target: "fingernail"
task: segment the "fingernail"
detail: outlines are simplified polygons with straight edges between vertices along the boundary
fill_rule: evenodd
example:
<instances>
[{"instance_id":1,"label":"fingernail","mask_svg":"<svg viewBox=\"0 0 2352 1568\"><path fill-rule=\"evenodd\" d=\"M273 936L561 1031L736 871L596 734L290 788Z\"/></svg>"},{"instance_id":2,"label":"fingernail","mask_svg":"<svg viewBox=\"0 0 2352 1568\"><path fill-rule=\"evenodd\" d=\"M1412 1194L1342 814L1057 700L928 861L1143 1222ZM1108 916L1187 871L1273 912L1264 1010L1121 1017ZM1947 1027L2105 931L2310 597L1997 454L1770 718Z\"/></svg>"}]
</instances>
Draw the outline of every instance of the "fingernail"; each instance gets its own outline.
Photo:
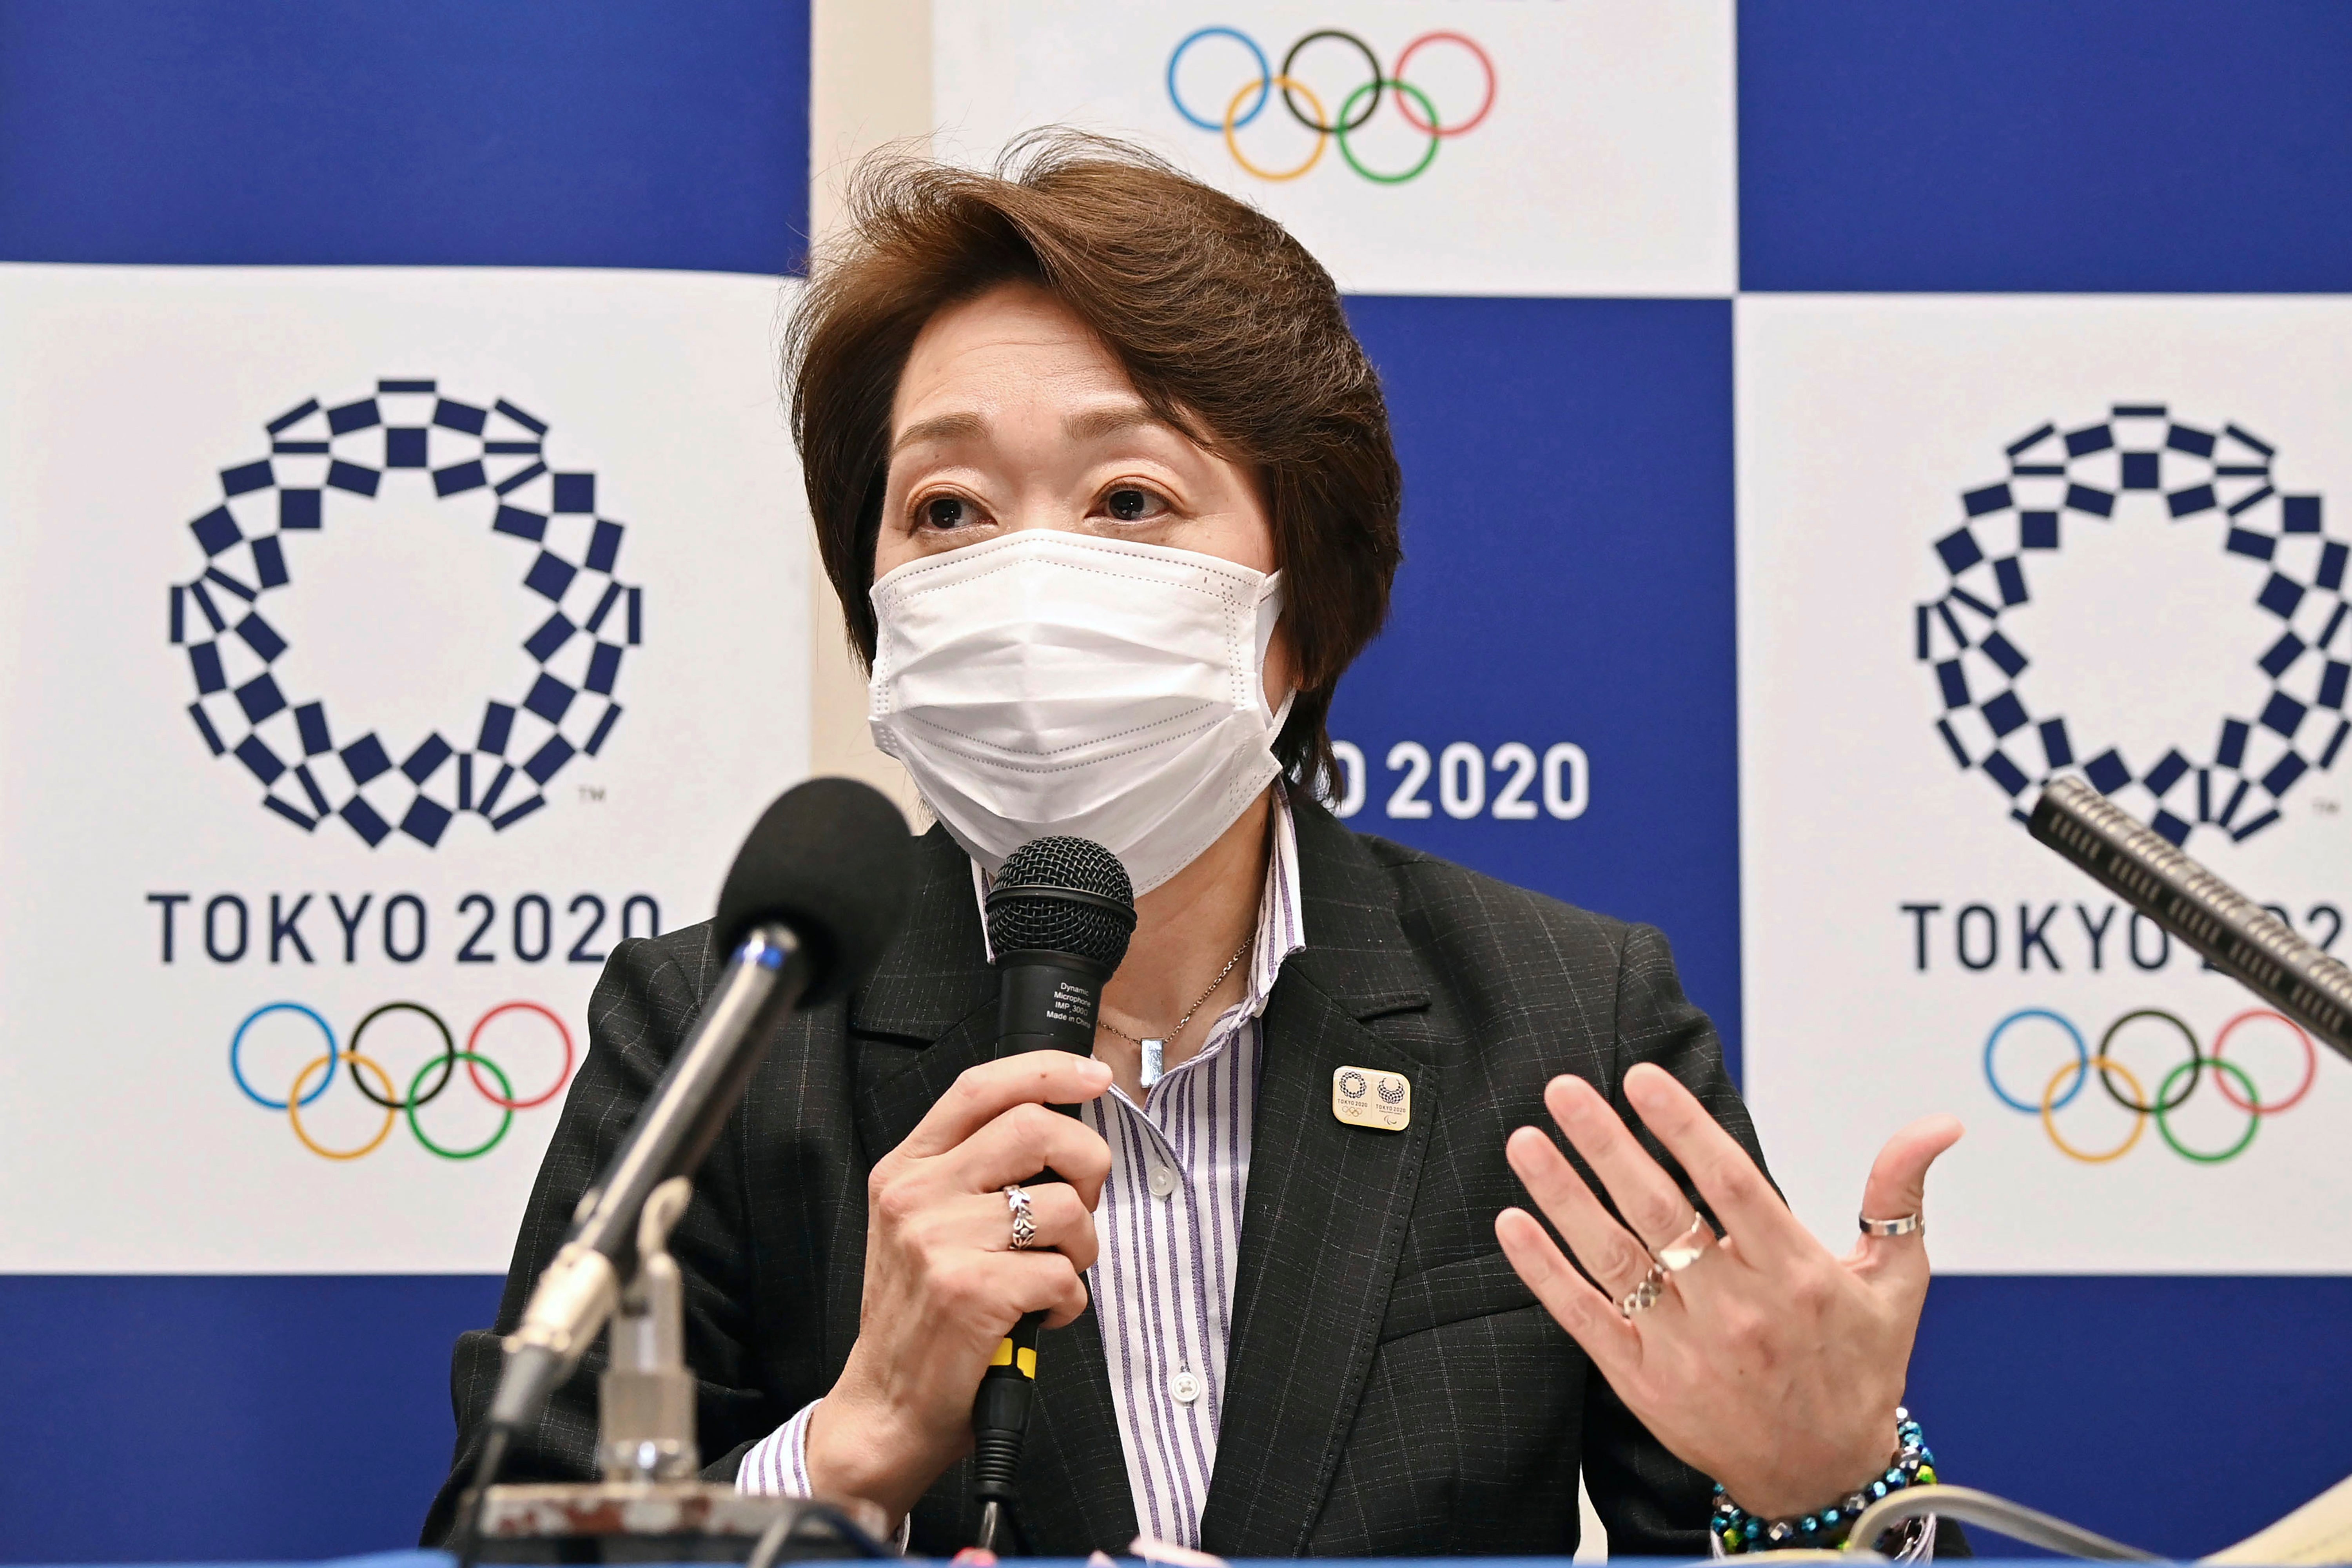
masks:
<instances>
[{"instance_id":1,"label":"fingernail","mask_svg":"<svg viewBox=\"0 0 2352 1568\"><path fill-rule=\"evenodd\" d=\"M1529 1258L1523 1268L1517 1259L1512 1259L1512 1265L1531 1285L1548 1277L1550 1271L1549 1259L1538 1253ZM1528 1219L1525 1211L1515 1206L1499 1212L1497 1215L1497 1238L1499 1242L1503 1222L1508 1216L1517 1215Z\"/></svg>"},{"instance_id":2,"label":"fingernail","mask_svg":"<svg viewBox=\"0 0 2352 1568\"><path fill-rule=\"evenodd\" d=\"M1594 1125L1596 1117L1606 1112L1606 1106L1596 1106L1592 1097L1572 1094L1557 1097L1557 1102L1547 1105L1563 1128L1572 1131L1587 1129Z\"/></svg>"},{"instance_id":3,"label":"fingernail","mask_svg":"<svg viewBox=\"0 0 2352 1568\"><path fill-rule=\"evenodd\" d=\"M1098 1087L1108 1087L1114 1076L1113 1070L1108 1064L1089 1058L1081 1064L1082 1076Z\"/></svg>"}]
</instances>

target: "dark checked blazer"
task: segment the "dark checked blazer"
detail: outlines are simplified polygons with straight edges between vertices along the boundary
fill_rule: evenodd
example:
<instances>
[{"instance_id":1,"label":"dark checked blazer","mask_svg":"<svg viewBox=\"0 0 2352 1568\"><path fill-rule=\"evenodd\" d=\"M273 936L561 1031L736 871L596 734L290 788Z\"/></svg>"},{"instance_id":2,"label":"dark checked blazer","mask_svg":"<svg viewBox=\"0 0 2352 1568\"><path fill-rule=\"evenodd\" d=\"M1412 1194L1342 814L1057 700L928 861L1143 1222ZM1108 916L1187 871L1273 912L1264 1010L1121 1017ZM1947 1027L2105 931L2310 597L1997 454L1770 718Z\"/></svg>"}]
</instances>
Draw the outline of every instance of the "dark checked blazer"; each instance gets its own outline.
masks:
<instances>
[{"instance_id":1,"label":"dark checked blazer","mask_svg":"<svg viewBox=\"0 0 2352 1568\"><path fill-rule=\"evenodd\" d=\"M1204 1546L1223 1555L1569 1553L1578 1545L1580 1466L1616 1555L1706 1555L1710 1484L1649 1436L1507 1265L1492 1231L1496 1211L1525 1198L1502 1153L1512 1129L1545 1121L1540 1089L1552 1074L1580 1074L1624 1110L1622 1076L1645 1059L1674 1072L1752 1152L1756 1140L1708 1021L1685 996L1659 932L1596 916L1346 827L1320 808L1296 807L1307 947L1286 962L1263 1019L1262 1067L1218 1454L1202 1526ZM857 1335L869 1168L901 1140L961 1071L990 1056L999 984L984 955L968 859L937 829L919 843L919 879L908 929L861 992L782 1026L741 1106L705 1165L672 1246L688 1276L688 1358L700 1378L699 1437L711 1479L731 1479L743 1451L833 1384ZM719 973L705 926L618 947L591 1001L591 1044L524 1216L496 1332L512 1329L577 1200L624 1136ZM1034 1552L1061 1557L1123 1548L1137 1530L1097 1321L1092 1311L1041 1345L1040 1403L1022 1462L1023 1518ZM592 1479L598 1353L511 1451L509 1479ZM499 1361L495 1332L460 1339L451 1377L459 1433L455 1465L424 1527L428 1544L444 1540L478 1444ZM1412 1081L1412 1122L1401 1134L1342 1126L1328 1110L1333 1071L1342 1064L1402 1072ZM944 1556L969 1540L961 1464L915 1510L913 1550Z\"/></svg>"}]
</instances>

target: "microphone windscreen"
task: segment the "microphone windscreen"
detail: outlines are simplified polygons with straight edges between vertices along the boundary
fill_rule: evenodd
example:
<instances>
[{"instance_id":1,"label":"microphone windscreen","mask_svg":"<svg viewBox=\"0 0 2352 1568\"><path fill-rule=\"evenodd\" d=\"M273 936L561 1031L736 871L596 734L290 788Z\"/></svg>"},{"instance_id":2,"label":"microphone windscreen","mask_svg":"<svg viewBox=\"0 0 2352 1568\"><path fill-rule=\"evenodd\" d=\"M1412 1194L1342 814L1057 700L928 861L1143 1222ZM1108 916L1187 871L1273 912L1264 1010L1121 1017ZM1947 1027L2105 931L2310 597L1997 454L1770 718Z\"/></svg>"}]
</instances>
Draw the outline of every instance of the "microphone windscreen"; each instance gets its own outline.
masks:
<instances>
[{"instance_id":1,"label":"microphone windscreen","mask_svg":"<svg viewBox=\"0 0 2352 1568\"><path fill-rule=\"evenodd\" d=\"M1115 971L1121 962L1136 921L1131 881L1121 860L1106 847L1080 837L1055 836L1032 840L1012 852L998 871L985 906L990 945L998 952L1038 951L1075 953Z\"/></svg>"},{"instance_id":2,"label":"microphone windscreen","mask_svg":"<svg viewBox=\"0 0 2352 1568\"><path fill-rule=\"evenodd\" d=\"M913 841L900 811L878 791L855 780L830 777L809 780L781 795L763 813L736 857L720 894L713 931L721 953L731 952L755 926L778 921L791 927L809 954L814 969L803 1005L817 1004L855 987L870 973L900 929L908 901L913 868Z\"/></svg>"}]
</instances>

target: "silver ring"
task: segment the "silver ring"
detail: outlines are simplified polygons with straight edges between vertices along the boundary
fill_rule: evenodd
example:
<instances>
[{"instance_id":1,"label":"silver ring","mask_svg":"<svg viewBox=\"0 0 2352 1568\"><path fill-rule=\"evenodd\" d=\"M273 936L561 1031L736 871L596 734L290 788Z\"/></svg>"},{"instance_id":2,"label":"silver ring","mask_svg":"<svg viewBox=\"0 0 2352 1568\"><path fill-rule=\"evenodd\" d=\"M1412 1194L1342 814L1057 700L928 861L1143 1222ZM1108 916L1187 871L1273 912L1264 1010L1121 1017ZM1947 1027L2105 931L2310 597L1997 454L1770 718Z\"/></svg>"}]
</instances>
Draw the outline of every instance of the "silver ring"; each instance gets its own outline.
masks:
<instances>
[{"instance_id":1,"label":"silver ring","mask_svg":"<svg viewBox=\"0 0 2352 1568\"><path fill-rule=\"evenodd\" d=\"M1654 1261L1640 1282L1619 1301L1621 1315L1628 1320L1654 1306L1661 1298L1668 1279L1667 1270Z\"/></svg>"},{"instance_id":2,"label":"silver ring","mask_svg":"<svg viewBox=\"0 0 2352 1568\"><path fill-rule=\"evenodd\" d=\"M1916 1233L1924 1229L1923 1215L1916 1213L1891 1219L1874 1219L1865 1215L1858 1216L1861 1234L1875 1237L1898 1237Z\"/></svg>"},{"instance_id":3,"label":"silver ring","mask_svg":"<svg viewBox=\"0 0 2352 1568\"><path fill-rule=\"evenodd\" d=\"M1678 1273L1696 1261L1715 1242L1717 1238L1703 1214L1695 1211L1691 1224L1682 1235L1653 1254L1658 1264L1669 1273Z\"/></svg>"},{"instance_id":4,"label":"silver ring","mask_svg":"<svg viewBox=\"0 0 2352 1568\"><path fill-rule=\"evenodd\" d=\"M1011 1250L1027 1250L1034 1245L1036 1235L1030 1195L1019 1184L1010 1184L1002 1189L1009 1206L1011 1217Z\"/></svg>"}]
</instances>

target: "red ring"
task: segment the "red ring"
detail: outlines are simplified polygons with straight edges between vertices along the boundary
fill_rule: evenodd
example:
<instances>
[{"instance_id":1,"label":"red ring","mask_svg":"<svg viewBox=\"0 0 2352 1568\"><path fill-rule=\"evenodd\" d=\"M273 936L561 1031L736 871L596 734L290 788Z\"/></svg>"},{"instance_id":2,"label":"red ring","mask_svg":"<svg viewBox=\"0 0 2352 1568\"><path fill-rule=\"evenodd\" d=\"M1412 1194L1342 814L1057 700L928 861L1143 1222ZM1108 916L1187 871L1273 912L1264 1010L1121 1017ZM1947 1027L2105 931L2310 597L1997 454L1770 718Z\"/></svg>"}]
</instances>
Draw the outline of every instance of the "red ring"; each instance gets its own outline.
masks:
<instances>
[{"instance_id":1,"label":"red ring","mask_svg":"<svg viewBox=\"0 0 2352 1568\"><path fill-rule=\"evenodd\" d=\"M2221 1050L2231 1032L2242 1023L2266 1016L2285 1024L2295 1032L2303 1046L2307 1061L2303 1082L2293 1095L2274 1104L2252 1105L2240 1099L2230 1088L2225 1075L2215 1073L2215 1079L2224 1098L2235 1108L2257 1116L2273 1114L2294 1107L2310 1091L2315 1079L2316 1051L2307 1033L2291 1019L2273 1010L2258 1008L2242 1012L2226 1022L2214 1041L2209 1059L2219 1063Z\"/></svg>"},{"instance_id":2,"label":"red ring","mask_svg":"<svg viewBox=\"0 0 2352 1568\"><path fill-rule=\"evenodd\" d=\"M1404 46L1391 74L1391 82L1401 82L1412 56L1424 44L1434 41L1453 41L1469 49L1479 62L1487 79L1485 95L1477 111L1463 123L1440 129L1417 120L1400 86L1391 88L1391 94L1406 121L1418 132L1438 137L1459 136L1478 126L1492 110L1496 93L1496 75L1491 59L1475 41L1460 33L1441 30L1425 33Z\"/></svg>"},{"instance_id":3,"label":"red ring","mask_svg":"<svg viewBox=\"0 0 2352 1568\"><path fill-rule=\"evenodd\" d=\"M507 1110L528 1109L545 1103L562 1090L570 1079L575 1060L575 1046L567 1026L558 1015L541 1004L520 1000L505 1003L489 1010L477 1022L467 1038L467 1053L476 1052L479 1036L488 1024L503 1014L517 1010L526 1010L539 1014L555 1026L563 1043L565 1054L564 1065L553 1086L538 1096L528 1100L508 1099L492 1092L481 1079L478 1061L467 1061L467 1069L478 1089L493 1104Z\"/></svg>"}]
</instances>

